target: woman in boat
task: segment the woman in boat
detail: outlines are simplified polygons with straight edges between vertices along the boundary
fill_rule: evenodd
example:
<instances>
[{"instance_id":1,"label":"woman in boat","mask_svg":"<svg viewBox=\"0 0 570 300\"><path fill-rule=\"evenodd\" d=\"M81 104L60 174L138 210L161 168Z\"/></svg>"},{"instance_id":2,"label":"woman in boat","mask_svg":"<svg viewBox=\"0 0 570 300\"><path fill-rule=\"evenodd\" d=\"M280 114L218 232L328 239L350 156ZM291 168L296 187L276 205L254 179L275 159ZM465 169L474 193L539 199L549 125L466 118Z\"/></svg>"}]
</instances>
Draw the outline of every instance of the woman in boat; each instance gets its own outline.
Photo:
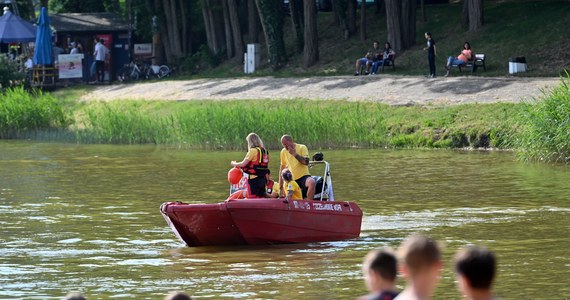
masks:
<instances>
[{"instance_id":1,"label":"woman in boat","mask_svg":"<svg viewBox=\"0 0 570 300\"><path fill-rule=\"evenodd\" d=\"M261 139L256 133L250 133L246 139L249 149L244 159L240 162L232 161L231 164L234 167L238 167L248 174L248 186L247 197L258 197L262 198L266 196L266 174L268 173L269 155L263 144Z\"/></svg>"}]
</instances>

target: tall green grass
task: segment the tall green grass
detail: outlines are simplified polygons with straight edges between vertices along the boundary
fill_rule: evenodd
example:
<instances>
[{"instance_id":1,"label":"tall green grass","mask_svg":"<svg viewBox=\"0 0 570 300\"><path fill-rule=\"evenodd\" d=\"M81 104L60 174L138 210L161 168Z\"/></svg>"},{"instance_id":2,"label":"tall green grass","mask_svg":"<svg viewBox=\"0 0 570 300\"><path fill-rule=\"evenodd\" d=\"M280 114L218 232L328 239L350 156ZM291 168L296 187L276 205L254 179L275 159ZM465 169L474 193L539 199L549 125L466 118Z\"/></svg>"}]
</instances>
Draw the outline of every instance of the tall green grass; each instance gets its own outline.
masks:
<instances>
[{"instance_id":1,"label":"tall green grass","mask_svg":"<svg viewBox=\"0 0 570 300\"><path fill-rule=\"evenodd\" d=\"M101 102L93 103L86 108L82 118L77 124L77 135L82 142L140 144L138 143L175 144L195 148L220 149L239 149L244 147L247 133L257 132L269 148L280 148L280 136L287 133L313 148L384 147L438 147L447 148L470 147L504 147L515 128L509 117L518 114L518 106L512 104L466 105L434 108L418 107L393 107L379 103L335 101L310 101L302 99L289 100L198 101L180 102L141 101Z\"/></svg>"},{"instance_id":2,"label":"tall green grass","mask_svg":"<svg viewBox=\"0 0 570 300\"><path fill-rule=\"evenodd\" d=\"M20 87L15 88L9 88L0 93L0 138L4 139L9 138L17 138L52 130L57 130L66 128L71 122L67 114L55 97L49 94L45 94L40 91L29 92Z\"/></svg>"},{"instance_id":3,"label":"tall green grass","mask_svg":"<svg viewBox=\"0 0 570 300\"><path fill-rule=\"evenodd\" d=\"M519 116L519 121L521 125L521 131L516 143L520 150L520 155L523 159L553 162L570 162L570 76L567 72L566 76L557 87L548 92L545 92L543 96L530 102L522 104L524 108Z\"/></svg>"}]
</instances>

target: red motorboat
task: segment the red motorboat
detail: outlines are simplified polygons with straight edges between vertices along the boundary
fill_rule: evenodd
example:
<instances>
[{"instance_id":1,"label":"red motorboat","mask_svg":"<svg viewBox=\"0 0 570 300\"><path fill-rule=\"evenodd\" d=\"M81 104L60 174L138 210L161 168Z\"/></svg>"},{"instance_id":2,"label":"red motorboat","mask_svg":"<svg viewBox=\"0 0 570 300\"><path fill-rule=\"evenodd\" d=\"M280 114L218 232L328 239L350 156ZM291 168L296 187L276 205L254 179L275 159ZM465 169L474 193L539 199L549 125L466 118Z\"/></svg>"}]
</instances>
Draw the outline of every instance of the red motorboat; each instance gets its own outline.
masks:
<instances>
[{"instance_id":1,"label":"red motorboat","mask_svg":"<svg viewBox=\"0 0 570 300\"><path fill-rule=\"evenodd\" d=\"M311 162L312 165L324 165L324 177L316 176L317 186L316 200L288 200L284 198L264 198L229 200L220 203L210 204L189 204L178 202L168 202L161 205L160 210L166 221L181 241L191 247L196 246L223 245L252 245L319 242L350 239L359 237L361 228L362 212L356 203L335 201L330 174L330 165L325 161Z\"/></svg>"}]
</instances>

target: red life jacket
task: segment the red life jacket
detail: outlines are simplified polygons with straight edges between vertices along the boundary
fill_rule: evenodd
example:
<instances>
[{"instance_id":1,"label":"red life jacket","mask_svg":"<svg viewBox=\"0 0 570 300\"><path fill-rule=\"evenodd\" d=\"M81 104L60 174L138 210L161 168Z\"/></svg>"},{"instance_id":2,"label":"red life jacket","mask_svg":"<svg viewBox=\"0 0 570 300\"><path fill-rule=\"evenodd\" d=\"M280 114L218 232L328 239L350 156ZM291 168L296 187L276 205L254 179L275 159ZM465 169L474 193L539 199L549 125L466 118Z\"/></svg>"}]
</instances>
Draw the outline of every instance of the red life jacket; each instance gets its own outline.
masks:
<instances>
[{"instance_id":1,"label":"red life jacket","mask_svg":"<svg viewBox=\"0 0 570 300\"><path fill-rule=\"evenodd\" d=\"M249 164L242 168L243 171L251 175L255 175L260 176L268 174L269 155L268 151L261 147L255 147L258 151L258 158L249 162Z\"/></svg>"}]
</instances>

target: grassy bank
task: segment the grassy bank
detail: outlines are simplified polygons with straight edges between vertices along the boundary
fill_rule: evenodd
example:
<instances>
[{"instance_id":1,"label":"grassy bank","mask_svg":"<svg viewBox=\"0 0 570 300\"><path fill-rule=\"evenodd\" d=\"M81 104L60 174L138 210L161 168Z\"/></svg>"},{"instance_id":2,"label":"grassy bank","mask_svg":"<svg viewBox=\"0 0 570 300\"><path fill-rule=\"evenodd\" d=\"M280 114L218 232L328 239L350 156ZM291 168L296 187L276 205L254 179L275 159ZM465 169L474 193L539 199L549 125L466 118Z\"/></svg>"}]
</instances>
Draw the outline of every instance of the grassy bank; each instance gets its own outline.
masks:
<instances>
[{"instance_id":1,"label":"grassy bank","mask_svg":"<svg viewBox=\"0 0 570 300\"><path fill-rule=\"evenodd\" d=\"M180 101L141 101L79 102L66 99L58 101L50 94L29 94L21 89L7 90L0 101L0 138L33 138L86 143L143 144L173 145L190 148L215 149L245 149L245 135L251 132L258 133L270 149L280 149L279 140L282 134L289 133L313 149L334 148L482 148L517 149L524 159L548 161L570 161L570 74L556 88L544 94L542 98L525 103L468 104L442 107L417 106L397 107L374 102L320 101L301 99L288 100Z\"/></svg>"},{"instance_id":2,"label":"grassy bank","mask_svg":"<svg viewBox=\"0 0 570 300\"><path fill-rule=\"evenodd\" d=\"M83 129L77 132L81 142L137 144L141 143L176 144L192 147L215 149L243 149L245 136L253 131L259 134L270 148L276 149L280 148L279 140L282 134L289 133L312 148L337 148L360 147L366 148L385 147L395 148L418 147L452 148L473 147L508 147L509 137L516 133L516 125L512 117L518 115L522 106L514 104L466 105L433 108L425 107L392 107L384 104L364 102L328 101L308 101L300 99L296 100L210 101L172 102L155 101L145 102L137 101L93 103L83 108L85 112L77 119Z\"/></svg>"},{"instance_id":3,"label":"grassy bank","mask_svg":"<svg viewBox=\"0 0 570 300\"><path fill-rule=\"evenodd\" d=\"M425 46L424 31L432 32L437 43L438 56L436 60L438 73L444 74L444 65L448 56L458 55L465 40L470 42L475 53L487 53L487 72L478 69L476 76L501 76L508 75L508 62L510 57L525 56L530 70L526 73L520 73L516 76L560 76L564 69L570 69L570 52L566 50L570 40L570 6L566 0L533 1L529 0L508 1L485 1L484 10L485 25L479 32L469 32L460 25L462 2L458 1L454 4L427 5L427 22L419 21L420 11L418 11L416 46L402 53L398 53L396 63L397 67L396 72L386 72L404 75L427 75L427 54L421 49ZM309 68L302 68L302 54L296 51L289 17L285 17L285 41L289 62L283 69L277 72L272 71L267 64L267 55L265 47L260 50L263 64L255 76L269 76L349 75L353 73L355 60L363 55L375 39L382 43L387 40L386 19L384 13L376 14L374 7L369 7L366 12L367 20L367 40L361 40L358 32L345 40L341 28L335 23L333 12L319 12L318 19L319 51L319 63ZM194 67L201 71L195 76L216 77L243 76L243 66L239 63L227 61L214 68L209 68L204 60Z\"/></svg>"}]
</instances>

